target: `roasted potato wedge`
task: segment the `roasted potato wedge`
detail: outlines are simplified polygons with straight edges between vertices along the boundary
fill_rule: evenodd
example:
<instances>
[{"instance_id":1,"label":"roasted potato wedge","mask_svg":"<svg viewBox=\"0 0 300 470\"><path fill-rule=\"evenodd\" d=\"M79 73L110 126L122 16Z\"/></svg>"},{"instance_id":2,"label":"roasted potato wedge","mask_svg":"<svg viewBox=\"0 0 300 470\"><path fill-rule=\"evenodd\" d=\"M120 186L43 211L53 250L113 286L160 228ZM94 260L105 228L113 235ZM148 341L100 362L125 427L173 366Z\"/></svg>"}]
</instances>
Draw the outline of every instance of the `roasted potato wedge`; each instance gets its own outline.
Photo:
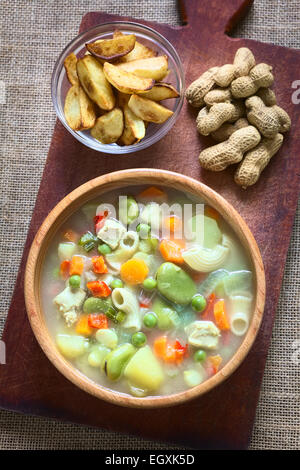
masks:
<instances>
[{"instance_id":1,"label":"roasted potato wedge","mask_svg":"<svg viewBox=\"0 0 300 470\"><path fill-rule=\"evenodd\" d=\"M136 37L132 34L115 37L111 39L98 40L92 43L87 43L86 46L87 50L94 56L103 60L111 61L116 60L132 51L135 45Z\"/></svg>"},{"instance_id":2,"label":"roasted potato wedge","mask_svg":"<svg viewBox=\"0 0 300 470\"><path fill-rule=\"evenodd\" d=\"M161 101L166 99L175 98L179 97L179 94L177 90L170 84L161 82L162 83L156 83L152 89L146 92L141 93L140 95L146 98L150 99L154 101Z\"/></svg>"},{"instance_id":3,"label":"roasted potato wedge","mask_svg":"<svg viewBox=\"0 0 300 470\"><path fill-rule=\"evenodd\" d=\"M64 61L64 66L66 71L67 77L71 85L79 85L79 80L78 78L76 64L77 66L77 58L75 54L71 53L72 54L68 55Z\"/></svg>"},{"instance_id":4,"label":"roasted potato wedge","mask_svg":"<svg viewBox=\"0 0 300 470\"><path fill-rule=\"evenodd\" d=\"M91 100L95 102L101 109L109 111L113 109L115 105L115 97L112 89L103 72L103 67L96 58L90 55L87 55L77 61L77 72L80 83Z\"/></svg>"},{"instance_id":5,"label":"roasted potato wedge","mask_svg":"<svg viewBox=\"0 0 300 470\"><path fill-rule=\"evenodd\" d=\"M80 85L73 85L68 91L65 101L64 110L65 117L67 122L72 129L76 131L92 128L95 124L96 116L93 102L90 99L86 94Z\"/></svg>"},{"instance_id":6,"label":"roasted potato wedge","mask_svg":"<svg viewBox=\"0 0 300 470\"><path fill-rule=\"evenodd\" d=\"M93 127L95 123L96 119L95 105L85 92L83 88L79 85L79 102L80 106L81 120L82 130L85 129L89 129Z\"/></svg>"},{"instance_id":7,"label":"roasted potato wedge","mask_svg":"<svg viewBox=\"0 0 300 470\"><path fill-rule=\"evenodd\" d=\"M118 106L122 109L127 105L129 100L131 96L130 94L126 94L121 92L117 90L117 100Z\"/></svg>"},{"instance_id":8,"label":"roasted potato wedge","mask_svg":"<svg viewBox=\"0 0 300 470\"><path fill-rule=\"evenodd\" d=\"M116 88L121 92L129 94L137 93L142 91L146 91L150 89L154 86L155 82L152 78L142 78L135 75L119 68L119 67L109 63L110 62L105 62L103 69L106 79Z\"/></svg>"},{"instance_id":9,"label":"roasted potato wedge","mask_svg":"<svg viewBox=\"0 0 300 470\"><path fill-rule=\"evenodd\" d=\"M173 112L167 108L150 99L139 96L140 95L133 94L130 99L128 103L129 108L133 111L133 113L141 119L147 121L160 124L164 122L173 115Z\"/></svg>"},{"instance_id":10,"label":"roasted potato wedge","mask_svg":"<svg viewBox=\"0 0 300 470\"><path fill-rule=\"evenodd\" d=\"M96 121L95 126L91 130L91 136L98 140L104 144L109 144L117 142L121 136L123 132L124 128L124 123L123 114L122 110L118 108L114 108L113 110L100 117Z\"/></svg>"},{"instance_id":11,"label":"roasted potato wedge","mask_svg":"<svg viewBox=\"0 0 300 470\"><path fill-rule=\"evenodd\" d=\"M168 66L168 59L166 55L162 56L148 58L136 60L124 63L118 64L117 67L122 70L133 74L139 77L144 78L151 78L157 81L161 80L169 73Z\"/></svg>"},{"instance_id":12,"label":"roasted potato wedge","mask_svg":"<svg viewBox=\"0 0 300 470\"><path fill-rule=\"evenodd\" d=\"M118 63L129 62L135 60L153 57L157 56L157 52L146 46L142 44L136 40L135 45L132 51L129 53L125 55L118 60ZM123 36L123 33L118 30L115 30L113 37L118 37Z\"/></svg>"},{"instance_id":13,"label":"roasted potato wedge","mask_svg":"<svg viewBox=\"0 0 300 470\"><path fill-rule=\"evenodd\" d=\"M144 138L146 130L144 121L134 114L134 112L130 109L128 105L125 105L123 112L124 112L124 118L125 126L129 127L132 131L132 133L137 140L140 140Z\"/></svg>"}]
</instances>

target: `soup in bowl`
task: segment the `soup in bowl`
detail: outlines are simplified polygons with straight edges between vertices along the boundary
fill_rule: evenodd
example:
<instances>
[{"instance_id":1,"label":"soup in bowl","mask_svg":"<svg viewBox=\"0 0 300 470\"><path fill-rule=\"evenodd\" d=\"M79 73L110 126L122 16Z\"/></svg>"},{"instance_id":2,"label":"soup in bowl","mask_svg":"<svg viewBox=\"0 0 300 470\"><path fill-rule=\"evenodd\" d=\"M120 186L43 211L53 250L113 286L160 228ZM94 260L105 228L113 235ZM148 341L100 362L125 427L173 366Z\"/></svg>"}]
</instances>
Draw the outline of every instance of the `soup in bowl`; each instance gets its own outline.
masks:
<instances>
[{"instance_id":1,"label":"soup in bowl","mask_svg":"<svg viewBox=\"0 0 300 470\"><path fill-rule=\"evenodd\" d=\"M30 252L26 271L25 290L27 310L34 332L47 355L61 372L83 389L101 398L127 406L159 406L178 403L204 393L222 381L238 366L252 345L262 317L265 291L263 267L257 246L246 224L232 207L212 190L188 177L160 170L128 170L97 178L75 190L50 213L37 235Z\"/></svg>"}]
</instances>

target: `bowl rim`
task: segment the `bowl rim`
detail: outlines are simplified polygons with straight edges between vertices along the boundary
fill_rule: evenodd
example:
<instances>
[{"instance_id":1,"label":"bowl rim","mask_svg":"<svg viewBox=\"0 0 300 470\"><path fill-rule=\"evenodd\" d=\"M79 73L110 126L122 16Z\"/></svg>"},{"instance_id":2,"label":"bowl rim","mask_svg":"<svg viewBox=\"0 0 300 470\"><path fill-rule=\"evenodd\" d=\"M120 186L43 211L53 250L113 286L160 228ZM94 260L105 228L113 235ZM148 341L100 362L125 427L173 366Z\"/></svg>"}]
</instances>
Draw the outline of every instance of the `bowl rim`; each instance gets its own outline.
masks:
<instances>
[{"instance_id":1,"label":"bowl rim","mask_svg":"<svg viewBox=\"0 0 300 470\"><path fill-rule=\"evenodd\" d=\"M185 76L182 62L176 50L166 37L157 31L150 27L137 22L129 21L109 21L97 25L87 29L79 34L68 43L60 54L55 63L53 68L51 80L51 93L52 103L57 117L64 127L80 142L87 147L102 153L112 155L125 155L145 149L156 143L168 133L177 121L184 102ZM80 40L93 31L99 29L99 27L106 27L111 26L112 28L117 25L129 25L148 32L150 32L160 40L168 50L170 55L178 67L177 79L180 84L180 96L176 98L177 102L174 113L166 122L159 126L154 134L149 139L145 138L133 145L120 147L109 144L103 144L99 142L84 138L77 132L70 128L64 116L60 111L57 99L57 92L59 76L64 65L64 56L71 51L73 45L81 42Z\"/></svg>"},{"instance_id":2,"label":"bowl rim","mask_svg":"<svg viewBox=\"0 0 300 470\"><path fill-rule=\"evenodd\" d=\"M188 176L167 170L142 168L136 169L122 170L100 176L85 183L74 190L62 199L50 212L40 227L31 245L26 265L24 283L25 303L28 316L34 334L43 351L55 367L68 379L81 389L96 397L117 405L139 408L153 408L176 405L200 396L206 393L225 380L235 371L246 357L254 342L262 320L264 308L266 287L263 263L259 249L252 233L244 220L228 201L208 186ZM66 219L86 202L113 189L141 184L156 184L184 190L201 197L219 211L224 219L232 228L250 257L254 269L256 297L252 318L246 335L234 355L220 371L199 385L190 389L170 395L142 397L133 397L124 393L108 389L88 378L60 354L46 324L40 301L40 273L43 262L43 255L47 248L47 243Z\"/></svg>"}]
</instances>

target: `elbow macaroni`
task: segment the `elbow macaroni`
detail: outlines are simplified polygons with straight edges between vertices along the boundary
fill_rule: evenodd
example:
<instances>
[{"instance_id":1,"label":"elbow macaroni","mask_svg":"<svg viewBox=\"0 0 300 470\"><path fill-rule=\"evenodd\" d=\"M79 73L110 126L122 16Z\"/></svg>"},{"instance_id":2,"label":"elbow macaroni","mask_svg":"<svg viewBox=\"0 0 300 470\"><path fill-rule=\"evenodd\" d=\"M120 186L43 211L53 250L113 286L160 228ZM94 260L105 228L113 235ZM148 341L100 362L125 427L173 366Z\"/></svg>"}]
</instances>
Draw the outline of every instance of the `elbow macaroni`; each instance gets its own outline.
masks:
<instances>
[{"instance_id":1,"label":"elbow macaroni","mask_svg":"<svg viewBox=\"0 0 300 470\"><path fill-rule=\"evenodd\" d=\"M137 331L141 329L141 323L140 310L136 295L127 288L115 288L112 293L112 300L115 307L124 312L127 316L122 326L125 328L129 328L133 329Z\"/></svg>"}]
</instances>

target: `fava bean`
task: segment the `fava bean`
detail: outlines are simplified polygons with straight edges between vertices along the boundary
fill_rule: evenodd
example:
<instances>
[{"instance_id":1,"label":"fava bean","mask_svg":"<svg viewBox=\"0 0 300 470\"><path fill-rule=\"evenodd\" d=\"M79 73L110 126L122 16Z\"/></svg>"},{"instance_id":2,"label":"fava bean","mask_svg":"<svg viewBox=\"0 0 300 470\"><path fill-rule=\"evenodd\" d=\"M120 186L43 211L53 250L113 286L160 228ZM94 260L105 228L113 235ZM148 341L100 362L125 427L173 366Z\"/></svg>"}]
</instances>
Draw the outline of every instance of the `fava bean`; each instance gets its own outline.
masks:
<instances>
[{"instance_id":1,"label":"fava bean","mask_svg":"<svg viewBox=\"0 0 300 470\"><path fill-rule=\"evenodd\" d=\"M124 343L109 353L106 357L104 363L104 371L108 378L112 380L117 380L121 375L129 359L133 356L136 351L135 347L129 343Z\"/></svg>"},{"instance_id":2,"label":"fava bean","mask_svg":"<svg viewBox=\"0 0 300 470\"><path fill-rule=\"evenodd\" d=\"M161 294L165 297L172 302L181 305L186 305L190 303L193 297L196 293L196 287L194 282L190 276L182 269L178 266L173 263L169 262L165 262L158 268L156 278L157 276L157 287Z\"/></svg>"}]
</instances>

